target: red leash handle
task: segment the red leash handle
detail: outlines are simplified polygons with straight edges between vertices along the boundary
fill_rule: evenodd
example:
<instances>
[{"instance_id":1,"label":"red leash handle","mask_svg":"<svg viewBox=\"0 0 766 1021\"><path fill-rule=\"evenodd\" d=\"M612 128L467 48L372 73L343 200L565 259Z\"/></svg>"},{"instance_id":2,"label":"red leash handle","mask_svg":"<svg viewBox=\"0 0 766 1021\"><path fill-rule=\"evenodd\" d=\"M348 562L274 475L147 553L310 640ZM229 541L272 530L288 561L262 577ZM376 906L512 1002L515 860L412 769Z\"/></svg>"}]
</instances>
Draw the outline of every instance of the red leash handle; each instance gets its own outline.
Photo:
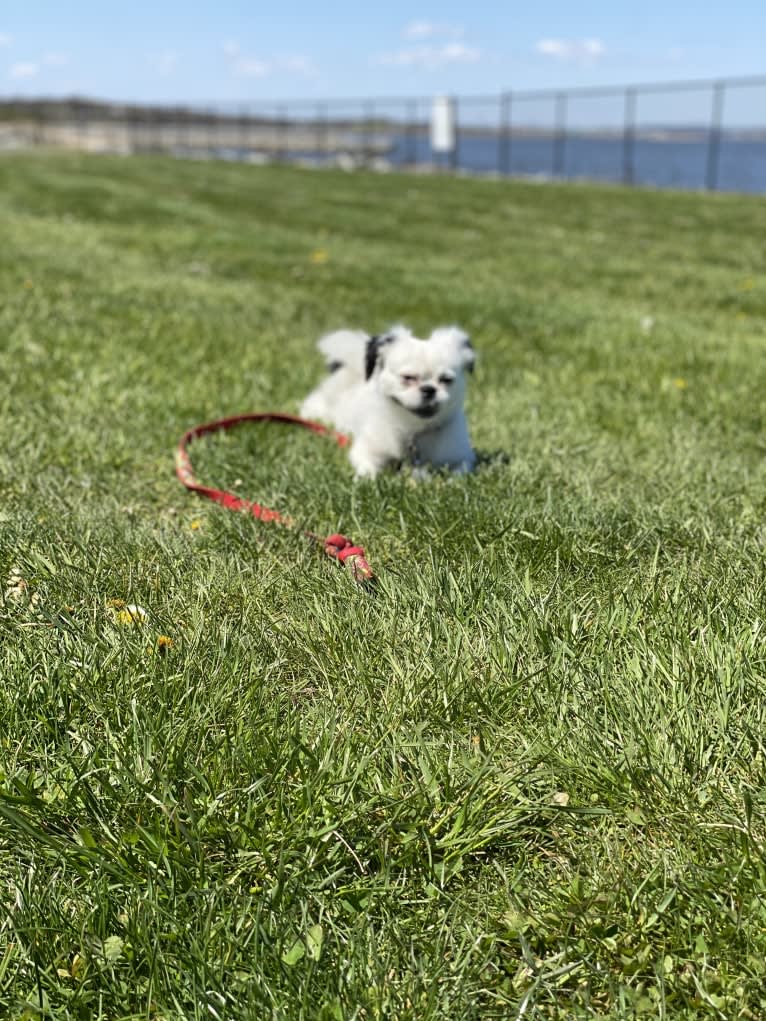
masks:
<instances>
[{"instance_id":1,"label":"red leash handle","mask_svg":"<svg viewBox=\"0 0 766 1021\"><path fill-rule=\"evenodd\" d=\"M179 480L186 488L231 510L247 512L259 520L295 527L294 522L280 512L253 501L246 500L230 492L212 487L204 486L197 480L187 448L195 439L220 431L226 431L246 422L274 422L301 427L315 433L332 439L343 448L350 442L349 437L314 421L287 414L267 412L242 414L217 420L197 426L187 431L179 442L175 455L175 471ZM364 549L353 544L347 537L337 533L327 537L323 542L324 549L328 556L347 566L355 581L362 583L372 580L374 576L365 558ZM304 532L308 537L316 541L321 541L314 533Z\"/></svg>"},{"instance_id":2,"label":"red leash handle","mask_svg":"<svg viewBox=\"0 0 766 1021\"><path fill-rule=\"evenodd\" d=\"M355 581L361 583L373 580L374 576L365 557L365 552L363 548L355 545L344 535L337 533L328 537L324 542L324 550L327 555L337 560L348 567Z\"/></svg>"}]
</instances>

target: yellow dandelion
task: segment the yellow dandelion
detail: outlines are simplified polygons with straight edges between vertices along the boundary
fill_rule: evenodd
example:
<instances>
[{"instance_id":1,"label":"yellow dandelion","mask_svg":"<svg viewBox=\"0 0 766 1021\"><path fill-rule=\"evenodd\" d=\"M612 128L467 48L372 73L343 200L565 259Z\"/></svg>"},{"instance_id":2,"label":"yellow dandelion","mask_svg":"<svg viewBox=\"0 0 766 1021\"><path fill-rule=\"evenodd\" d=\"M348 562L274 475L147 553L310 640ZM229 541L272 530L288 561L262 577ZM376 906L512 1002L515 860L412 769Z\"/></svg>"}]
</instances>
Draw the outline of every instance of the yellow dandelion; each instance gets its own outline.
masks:
<instances>
[{"instance_id":1,"label":"yellow dandelion","mask_svg":"<svg viewBox=\"0 0 766 1021\"><path fill-rule=\"evenodd\" d=\"M686 380L682 377L678 377L673 380L673 384L676 388L680 390L684 390L688 388L688 384Z\"/></svg>"},{"instance_id":2,"label":"yellow dandelion","mask_svg":"<svg viewBox=\"0 0 766 1021\"><path fill-rule=\"evenodd\" d=\"M329 254L325 248L318 248L313 251L310 256L310 260L312 264L319 265L326 263L329 258Z\"/></svg>"},{"instance_id":3,"label":"yellow dandelion","mask_svg":"<svg viewBox=\"0 0 766 1021\"><path fill-rule=\"evenodd\" d=\"M126 604L123 609L116 611L115 618L118 623L124 626L132 626L142 624L146 621L148 614L144 608L135 604Z\"/></svg>"},{"instance_id":4,"label":"yellow dandelion","mask_svg":"<svg viewBox=\"0 0 766 1021\"><path fill-rule=\"evenodd\" d=\"M155 644L148 647L147 652L150 656L156 653L163 656L168 654L175 644L173 639L169 636L160 634L157 637Z\"/></svg>"},{"instance_id":5,"label":"yellow dandelion","mask_svg":"<svg viewBox=\"0 0 766 1021\"><path fill-rule=\"evenodd\" d=\"M202 525L202 520L195 517L190 523L189 527L192 531L196 531L201 529Z\"/></svg>"}]
</instances>

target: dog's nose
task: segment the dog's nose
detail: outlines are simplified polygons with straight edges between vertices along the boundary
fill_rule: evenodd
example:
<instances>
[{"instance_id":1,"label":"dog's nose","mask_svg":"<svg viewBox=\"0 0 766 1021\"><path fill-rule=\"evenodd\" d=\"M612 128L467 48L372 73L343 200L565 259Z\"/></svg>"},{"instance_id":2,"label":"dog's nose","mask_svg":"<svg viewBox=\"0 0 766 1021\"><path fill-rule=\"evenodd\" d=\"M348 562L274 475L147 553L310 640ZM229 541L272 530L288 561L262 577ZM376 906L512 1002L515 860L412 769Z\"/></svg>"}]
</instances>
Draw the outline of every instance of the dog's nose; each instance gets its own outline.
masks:
<instances>
[{"instance_id":1,"label":"dog's nose","mask_svg":"<svg viewBox=\"0 0 766 1021\"><path fill-rule=\"evenodd\" d=\"M430 384L424 384L420 386L420 392L422 396L426 399L432 399L436 395L437 389L434 385Z\"/></svg>"}]
</instances>

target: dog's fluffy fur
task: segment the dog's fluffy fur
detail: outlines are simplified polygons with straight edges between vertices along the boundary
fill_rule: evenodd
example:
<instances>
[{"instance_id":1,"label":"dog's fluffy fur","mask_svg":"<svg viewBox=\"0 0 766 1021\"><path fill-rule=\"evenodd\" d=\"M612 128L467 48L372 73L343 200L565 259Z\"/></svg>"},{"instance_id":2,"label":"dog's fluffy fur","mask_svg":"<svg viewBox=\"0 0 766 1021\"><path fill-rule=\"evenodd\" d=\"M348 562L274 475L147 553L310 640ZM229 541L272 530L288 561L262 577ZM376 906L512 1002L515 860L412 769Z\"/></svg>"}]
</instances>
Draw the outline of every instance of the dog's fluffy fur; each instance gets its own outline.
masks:
<instances>
[{"instance_id":1,"label":"dog's fluffy fur","mask_svg":"<svg viewBox=\"0 0 766 1021\"><path fill-rule=\"evenodd\" d=\"M361 331L341 330L322 337L318 346L326 361L330 375L303 401L301 415L331 423L336 429L353 434L350 459L357 476L375 477L386 464L410 460L413 464L443 466L459 472L471 471L475 462L463 410L466 373L472 370L475 356L469 337L455 326L435 329L428 340L418 339L404 326L397 326L382 335L372 337Z\"/></svg>"}]
</instances>

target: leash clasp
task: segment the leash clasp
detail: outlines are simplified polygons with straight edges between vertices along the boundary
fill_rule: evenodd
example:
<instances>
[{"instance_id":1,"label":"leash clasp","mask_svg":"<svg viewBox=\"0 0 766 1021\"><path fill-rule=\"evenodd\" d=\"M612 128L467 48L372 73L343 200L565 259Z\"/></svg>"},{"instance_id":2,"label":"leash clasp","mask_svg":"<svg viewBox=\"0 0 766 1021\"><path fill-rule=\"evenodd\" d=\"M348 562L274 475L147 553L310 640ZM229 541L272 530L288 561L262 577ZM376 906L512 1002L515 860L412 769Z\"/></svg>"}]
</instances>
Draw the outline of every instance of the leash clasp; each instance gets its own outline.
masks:
<instances>
[{"instance_id":1,"label":"leash clasp","mask_svg":"<svg viewBox=\"0 0 766 1021\"><path fill-rule=\"evenodd\" d=\"M339 533L334 533L326 538L324 542L324 550L327 555L348 567L352 576L356 582L361 584L372 581L375 577L365 557L365 552L363 548L353 544L351 540Z\"/></svg>"}]
</instances>

